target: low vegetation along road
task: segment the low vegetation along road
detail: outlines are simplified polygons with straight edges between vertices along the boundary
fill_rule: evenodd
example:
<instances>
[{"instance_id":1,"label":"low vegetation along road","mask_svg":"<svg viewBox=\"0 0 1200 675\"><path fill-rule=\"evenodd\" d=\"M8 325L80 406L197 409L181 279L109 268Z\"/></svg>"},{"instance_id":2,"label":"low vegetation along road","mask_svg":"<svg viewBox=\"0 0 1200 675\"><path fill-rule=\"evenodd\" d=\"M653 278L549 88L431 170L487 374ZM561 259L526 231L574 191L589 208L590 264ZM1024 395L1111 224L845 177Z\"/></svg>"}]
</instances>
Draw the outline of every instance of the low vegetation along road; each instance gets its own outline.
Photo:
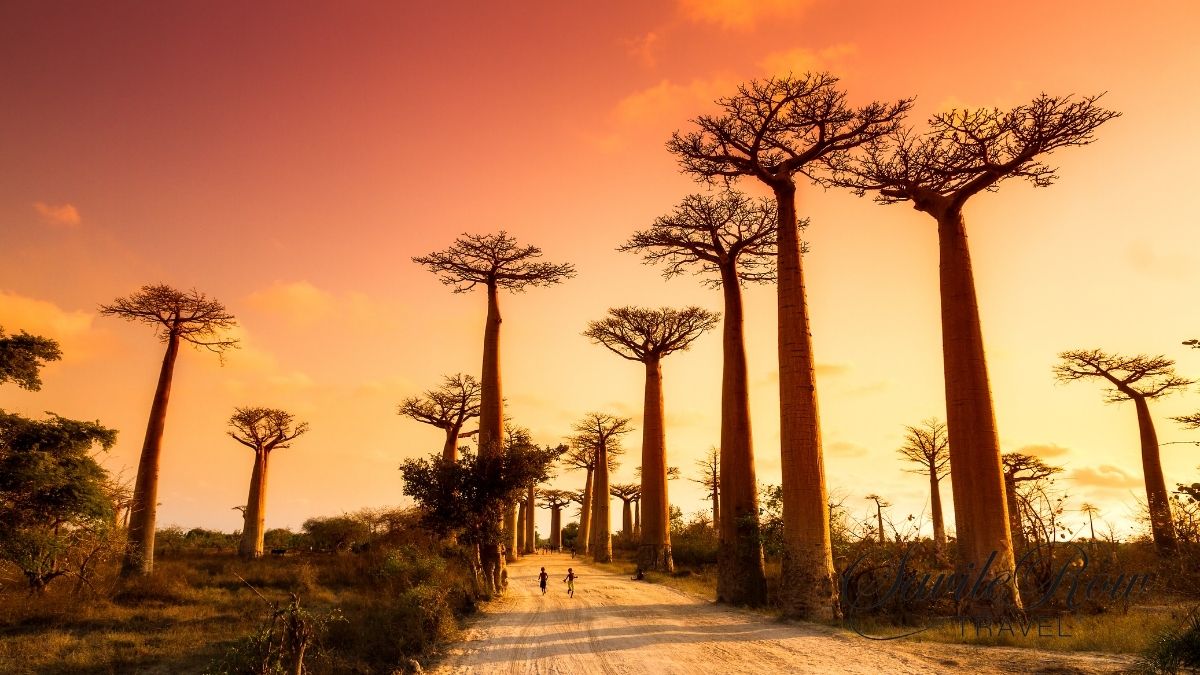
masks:
<instances>
[{"instance_id":1,"label":"low vegetation along road","mask_svg":"<svg viewBox=\"0 0 1200 675\"><path fill-rule=\"evenodd\" d=\"M1061 654L1010 648L985 648L946 644L874 641L823 626L781 622L750 612L726 608L666 587L611 574L566 555L529 556L510 566L510 587L505 597L488 605L482 616L469 626L462 641L452 647L435 672L444 674L457 673L619 674L630 673L872 673L1073 673L1116 672L1129 667L1129 660L1097 655ZM563 579L569 566L579 575L574 599L569 597ZM546 596L541 595L536 576L543 565L551 576Z\"/></svg>"}]
</instances>

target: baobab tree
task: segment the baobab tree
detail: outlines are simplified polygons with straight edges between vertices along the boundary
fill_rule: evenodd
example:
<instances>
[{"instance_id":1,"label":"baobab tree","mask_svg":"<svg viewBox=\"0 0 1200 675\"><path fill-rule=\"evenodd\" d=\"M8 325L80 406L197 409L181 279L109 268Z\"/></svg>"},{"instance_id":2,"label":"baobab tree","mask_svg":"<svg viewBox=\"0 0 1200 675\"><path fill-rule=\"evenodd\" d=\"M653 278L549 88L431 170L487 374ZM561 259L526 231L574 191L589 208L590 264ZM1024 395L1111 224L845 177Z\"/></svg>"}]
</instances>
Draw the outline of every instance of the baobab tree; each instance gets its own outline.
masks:
<instances>
[{"instance_id":1,"label":"baobab tree","mask_svg":"<svg viewBox=\"0 0 1200 675\"><path fill-rule=\"evenodd\" d=\"M523 529L523 542L521 548L521 554L533 554L536 550L536 522L535 524L537 489L536 484L530 484L527 488L527 492L523 502L524 512L520 518L520 525Z\"/></svg>"},{"instance_id":2,"label":"baobab tree","mask_svg":"<svg viewBox=\"0 0 1200 675\"><path fill-rule=\"evenodd\" d=\"M886 543L886 536L882 514L882 509L892 505L877 494L870 494L864 498L875 502L877 513L877 532L878 542L882 544Z\"/></svg>"},{"instance_id":3,"label":"baobab tree","mask_svg":"<svg viewBox=\"0 0 1200 675\"><path fill-rule=\"evenodd\" d=\"M1128 357L1094 349L1067 351L1059 354L1060 361L1053 370L1057 380L1064 383L1087 379L1098 380L1111 387L1105 402L1133 401L1138 421L1142 464L1153 540L1160 554L1168 554L1177 551L1177 539L1159 453L1159 445L1148 402L1188 387L1196 381L1177 376L1174 361L1163 356L1134 355Z\"/></svg>"},{"instance_id":4,"label":"baobab tree","mask_svg":"<svg viewBox=\"0 0 1200 675\"><path fill-rule=\"evenodd\" d=\"M720 530L721 517L720 500L721 502L720 449L714 446L710 448L703 458L694 462L701 470L701 479L689 479L705 487L709 495L708 499L712 502L713 516L713 523L719 534Z\"/></svg>"},{"instance_id":5,"label":"baobab tree","mask_svg":"<svg viewBox=\"0 0 1200 675\"><path fill-rule=\"evenodd\" d=\"M264 546L266 491L269 459L273 451L290 447L291 441L307 432L309 428L308 423L297 423L293 415L283 410L263 407L237 407L230 418L228 436L254 451L254 462L245 510L243 511L244 523L238 554L245 558L257 558L263 556Z\"/></svg>"},{"instance_id":6,"label":"baobab tree","mask_svg":"<svg viewBox=\"0 0 1200 675\"><path fill-rule=\"evenodd\" d=\"M1040 187L1052 184L1057 170L1045 163L1046 156L1061 148L1090 144L1096 128L1119 114L1096 105L1097 97L1073 98L1041 95L1030 103L1004 111L996 109L954 110L932 116L927 133L898 130L869 144L859 160L841 165L833 181L863 193L871 191L882 205L905 202L934 218L938 228L941 319L948 434L953 472L952 479L960 567L973 563L981 570L993 551L998 553L990 574L1007 579L1007 604L1020 605L1013 567L1012 542L1005 505L998 439L963 210L970 197L992 191L1009 178L1023 178Z\"/></svg>"},{"instance_id":7,"label":"baobab tree","mask_svg":"<svg viewBox=\"0 0 1200 675\"><path fill-rule=\"evenodd\" d=\"M767 283L775 280L777 217L775 206L768 199L756 200L730 189L717 195L696 194L685 197L672 213L658 218L649 229L635 233L619 250L643 254L645 262L664 264L663 276L668 278L688 272L707 274L706 283L722 290L724 302L720 464L726 499L723 520L713 520L720 532L717 599L736 604L760 605L766 600L766 584L758 514L759 509L752 439L741 286L748 282Z\"/></svg>"},{"instance_id":8,"label":"baobab tree","mask_svg":"<svg viewBox=\"0 0 1200 675\"><path fill-rule=\"evenodd\" d=\"M39 391L42 385L40 370L47 362L61 360L61 350L57 341L22 331L18 334L6 337L2 326L0 328L0 385L12 380L20 388L30 391Z\"/></svg>"},{"instance_id":9,"label":"baobab tree","mask_svg":"<svg viewBox=\"0 0 1200 675\"><path fill-rule=\"evenodd\" d=\"M216 353L220 358L227 350L238 347L238 341L226 333L236 326L236 320L221 303L195 290L181 291L165 285L146 285L130 296L116 299L113 303L99 307L101 316L112 316L153 326L159 339L167 344L149 416L137 472L127 534L128 541L121 569L121 576L148 575L153 571L158 479L163 435L175 365L181 344L185 343Z\"/></svg>"},{"instance_id":10,"label":"baobab tree","mask_svg":"<svg viewBox=\"0 0 1200 675\"><path fill-rule=\"evenodd\" d=\"M1010 530L1015 541L1024 548L1026 541L1021 515L1021 502L1018 489L1019 484L1046 479L1062 471L1062 467L1052 466L1035 457L1021 453L1013 452L1002 454L1002 462L1006 500L1010 521Z\"/></svg>"},{"instance_id":11,"label":"baobab tree","mask_svg":"<svg viewBox=\"0 0 1200 675\"><path fill-rule=\"evenodd\" d=\"M634 529L634 524L632 512L632 504L639 497L641 488L639 483L627 483L625 484L613 484L610 488L610 495L622 500L622 532L625 538L633 543Z\"/></svg>"},{"instance_id":12,"label":"baobab tree","mask_svg":"<svg viewBox=\"0 0 1200 675\"><path fill-rule=\"evenodd\" d=\"M610 485L609 474L617 465L616 457L624 452L620 437L633 431L630 419L599 412L590 412L572 426L575 432L571 439L571 445L589 457L594 468L590 494L585 496L591 510L587 519L590 523L586 533L581 529L580 535L586 543L585 551L589 551L597 562L611 562L611 543L609 499Z\"/></svg>"},{"instance_id":13,"label":"baobab tree","mask_svg":"<svg viewBox=\"0 0 1200 675\"><path fill-rule=\"evenodd\" d=\"M646 504L637 563L644 570L672 571L674 567L671 554L667 492L667 473L661 360L666 356L677 351L685 350L701 335L716 325L719 315L695 306L679 310L670 308L650 309L627 307L610 309L606 318L590 322L583 334L623 358L642 363L646 370L641 467L642 498Z\"/></svg>"},{"instance_id":14,"label":"baobab tree","mask_svg":"<svg viewBox=\"0 0 1200 675\"><path fill-rule=\"evenodd\" d=\"M518 551L523 555L527 553L527 547L525 523L528 517L529 509L528 495L523 495L517 505L518 507L518 526L516 530L517 541L516 546Z\"/></svg>"},{"instance_id":15,"label":"baobab tree","mask_svg":"<svg viewBox=\"0 0 1200 675\"><path fill-rule=\"evenodd\" d=\"M777 277L781 460L784 544L781 605L785 616L829 619L840 614L830 538L813 353L802 261L801 224L797 217L795 175L815 176L825 165L842 163L847 153L893 131L912 105L910 98L891 103L874 102L859 108L850 107L836 77L826 73L809 74L753 81L739 86L735 95L717 100L720 114L699 116L692 121L697 128L686 133L675 132L667 145L684 171L705 182L731 182L740 177L753 177L772 190L777 210L778 232ZM730 518L728 502L724 518Z\"/></svg>"},{"instance_id":16,"label":"baobab tree","mask_svg":"<svg viewBox=\"0 0 1200 675\"><path fill-rule=\"evenodd\" d=\"M480 455L503 454L504 420L500 362L500 328L502 320L498 302L499 291L523 292L526 288L554 285L574 276L575 270L572 264L541 262L542 250L532 245L521 245L503 230L497 234L477 235L464 233L449 248L411 259L435 274L442 283L452 287L455 294L468 292L481 285L486 290L487 304L483 351L478 444ZM480 557L485 573L491 575L496 588L500 587L503 564L500 541L481 543Z\"/></svg>"},{"instance_id":17,"label":"baobab tree","mask_svg":"<svg viewBox=\"0 0 1200 675\"><path fill-rule=\"evenodd\" d=\"M561 510L573 500L572 495L569 491L547 489L538 491L542 501L542 507L551 511L551 520L549 540L549 548L553 551L559 551L562 547L562 535Z\"/></svg>"},{"instance_id":18,"label":"baobab tree","mask_svg":"<svg viewBox=\"0 0 1200 675\"><path fill-rule=\"evenodd\" d=\"M906 434L904 444L898 451L902 458L910 462L920 465L920 469L906 469L906 471L926 475L929 481L931 511L935 549L939 555L946 549L946 537L943 512L939 486L940 482L950 471L949 444L944 423L935 418L929 418L921 422L919 426L906 426Z\"/></svg>"},{"instance_id":19,"label":"baobab tree","mask_svg":"<svg viewBox=\"0 0 1200 675\"><path fill-rule=\"evenodd\" d=\"M457 461L459 438L471 435L461 432L465 423L478 417L480 413L480 386L473 376L460 373L444 377L443 385L436 389L428 390L421 396L407 398L399 406L398 414L443 430L446 436L442 456L449 461Z\"/></svg>"}]
</instances>

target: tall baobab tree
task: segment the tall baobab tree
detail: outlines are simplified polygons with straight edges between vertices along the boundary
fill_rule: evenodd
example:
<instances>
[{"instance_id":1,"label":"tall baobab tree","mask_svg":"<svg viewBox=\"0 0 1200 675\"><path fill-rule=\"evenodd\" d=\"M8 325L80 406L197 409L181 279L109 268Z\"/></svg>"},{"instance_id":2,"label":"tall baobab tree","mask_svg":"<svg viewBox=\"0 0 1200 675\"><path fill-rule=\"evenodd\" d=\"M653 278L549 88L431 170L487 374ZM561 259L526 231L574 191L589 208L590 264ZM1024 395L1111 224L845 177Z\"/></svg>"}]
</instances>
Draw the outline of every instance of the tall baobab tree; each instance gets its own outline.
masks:
<instances>
[{"instance_id":1,"label":"tall baobab tree","mask_svg":"<svg viewBox=\"0 0 1200 675\"><path fill-rule=\"evenodd\" d=\"M254 462L245 510L243 511L244 523L238 554L245 558L257 558L263 556L264 546L266 491L269 459L273 451L290 447L291 441L307 432L309 428L307 423L297 423L292 414L282 410L262 407L238 407L230 418L228 436L254 451Z\"/></svg>"},{"instance_id":2,"label":"tall baobab tree","mask_svg":"<svg viewBox=\"0 0 1200 675\"><path fill-rule=\"evenodd\" d=\"M581 553L588 553L593 490L593 480L596 462L594 449L576 444L572 442L562 461L570 469L581 469L585 471L585 480L584 487L579 491L572 493L572 500L579 503L581 507L576 547Z\"/></svg>"},{"instance_id":3,"label":"tall baobab tree","mask_svg":"<svg viewBox=\"0 0 1200 675\"><path fill-rule=\"evenodd\" d=\"M454 293L466 293L481 285L486 290L487 304L483 351L478 443L480 455L493 455L502 453L504 419L500 363L500 329L502 320L498 302L499 290L521 292L530 287L555 285L576 275L572 264L541 262L542 251L533 245L521 245L504 231L495 234L477 235L464 233L448 249L413 258L415 262L433 272L443 284L453 287ZM493 587L500 588L503 564L500 541L481 544L480 552L481 564L486 574L490 575Z\"/></svg>"},{"instance_id":4,"label":"tall baobab tree","mask_svg":"<svg viewBox=\"0 0 1200 675\"><path fill-rule=\"evenodd\" d=\"M520 525L523 529L523 544L521 548L521 554L534 554L537 548L536 533L536 523L535 519L536 511L537 487L534 483L527 487L527 492L523 504L525 508L523 516L519 518Z\"/></svg>"},{"instance_id":5,"label":"tall baobab tree","mask_svg":"<svg viewBox=\"0 0 1200 675\"><path fill-rule=\"evenodd\" d=\"M1096 379L1111 387L1106 402L1133 401L1138 422L1142 462L1153 541L1162 555L1177 551L1177 539L1159 453L1159 443L1147 402L1186 388L1196 381L1177 376L1174 361L1163 356L1136 355L1127 357L1094 349L1066 351L1059 354L1060 362L1053 368L1056 379L1063 383L1086 379Z\"/></svg>"},{"instance_id":6,"label":"tall baobab tree","mask_svg":"<svg viewBox=\"0 0 1200 675\"><path fill-rule=\"evenodd\" d=\"M606 318L590 322L583 334L623 358L642 363L646 370L641 468L642 499L645 503L644 525L639 546L638 563L643 570L673 571L671 554L667 492L667 473L661 360L667 355L686 349L702 334L716 325L720 316L696 306L678 310L669 308L651 309L623 307L609 310Z\"/></svg>"},{"instance_id":7,"label":"tall baobab tree","mask_svg":"<svg viewBox=\"0 0 1200 675\"><path fill-rule=\"evenodd\" d=\"M980 570L992 552L999 552L990 573L1008 579L1008 604L1021 604L1012 570L1014 563L1001 477L1000 452L963 210L968 200L979 193L995 191L1004 180L1021 177L1040 187L1052 184L1057 170L1045 163L1046 156L1061 148L1089 144L1096 128L1119 114L1096 105L1097 97L1076 98L1041 96L1029 103L1004 111L996 109L955 110L933 116L927 133L899 130L870 144L860 161L844 164L834 180L861 193L872 191L882 204L908 202L934 219L938 229L941 320L948 432L953 470L952 481L960 566L975 563Z\"/></svg>"},{"instance_id":8,"label":"tall baobab tree","mask_svg":"<svg viewBox=\"0 0 1200 675\"><path fill-rule=\"evenodd\" d=\"M622 501L622 532L625 538L632 542L635 534L632 505L640 495L641 487L639 483L627 483L625 484L613 484L610 488L610 494Z\"/></svg>"},{"instance_id":9,"label":"tall baobab tree","mask_svg":"<svg viewBox=\"0 0 1200 675\"><path fill-rule=\"evenodd\" d=\"M571 493L561 490L540 490L539 495L542 501L542 507L551 510L551 520L549 540L549 548L553 551L559 551L562 547L562 535L561 510L572 501Z\"/></svg>"},{"instance_id":10,"label":"tall baobab tree","mask_svg":"<svg viewBox=\"0 0 1200 675\"><path fill-rule=\"evenodd\" d=\"M1002 463L1006 500L1010 521L1010 530L1014 539L1024 547L1025 543L1024 529L1022 525L1020 500L1018 490L1018 484L1046 479L1062 471L1062 467L1052 466L1035 457L1022 453L1012 452L1002 454Z\"/></svg>"},{"instance_id":11,"label":"tall baobab tree","mask_svg":"<svg viewBox=\"0 0 1200 675\"><path fill-rule=\"evenodd\" d=\"M571 439L571 445L590 455L594 469L590 494L590 505L589 527L586 533L581 530L580 537L586 536L586 548L597 562L611 562L611 543L609 499L610 487L609 472L616 468L616 457L624 452L620 437L633 431L630 419L599 412L590 412L572 426L575 432Z\"/></svg>"},{"instance_id":12,"label":"tall baobab tree","mask_svg":"<svg viewBox=\"0 0 1200 675\"><path fill-rule=\"evenodd\" d=\"M877 509L877 532L878 542L882 544L886 543L886 536L882 514L882 509L892 505L877 494L869 494L864 499L873 500Z\"/></svg>"},{"instance_id":13,"label":"tall baobab tree","mask_svg":"<svg viewBox=\"0 0 1200 675\"><path fill-rule=\"evenodd\" d=\"M664 264L663 276L670 278L690 271L709 275L705 282L722 290L724 303L723 332L723 360L720 464L725 494L724 519L713 521L720 532L717 599L736 604L760 605L767 599L752 439L741 286L748 282L770 282L775 281L777 212L770 200L755 200L730 189L717 195L690 194L668 215L659 217L649 229L637 232L619 250L641 253L647 263Z\"/></svg>"},{"instance_id":14,"label":"tall baobab tree","mask_svg":"<svg viewBox=\"0 0 1200 675\"><path fill-rule=\"evenodd\" d=\"M478 417L480 413L480 386L473 376L460 373L445 377L443 383L439 388L426 391L423 395L405 399L399 406L398 414L443 430L446 435L442 457L448 461L457 461L459 439L470 434L463 434L462 430L465 423Z\"/></svg>"},{"instance_id":15,"label":"tall baobab tree","mask_svg":"<svg viewBox=\"0 0 1200 675\"><path fill-rule=\"evenodd\" d=\"M524 494L518 503L517 531L516 529L517 541L516 546L518 551L523 555L532 551L527 551L527 544L525 524L529 513L529 505L528 496Z\"/></svg>"},{"instance_id":16,"label":"tall baobab tree","mask_svg":"<svg viewBox=\"0 0 1200 675\"><path fill-rule=\"evenodd\" d=\"M236 326L236 320L221 303L195 290L181 291L165 285L146 285L136 292L99 308L101 315L117 317L154 326L158 339L167 344L149 416L137 472L127 534L128 541L121 569L121 576L148 575L153 571L158 478L163 436L175 364L181 344L185 343L222 355L228 350L237 347L238 341L226 333Z\"/></svg>"},{"instance_id":17,"label":"tall baobab tree","mask_svg":"<svg viewBox=\"0 0 1200 675\"><path fill-rule=\"evenodd\" d=\"M721 498L720 449L714 446L710 448L703 458L694 462L701 471L701 479L688 479L705 487L709 495L708 499L712 502L714 528L720 531L721 513L720 504Z\"/></svg>"},{"instance_id":18,"label":"tall baobab tree","mask_svg":"<svg viewBox=\"0 0 1200 675\"><path fill-rule=\"evenodd\" d=\"M58 342L52 339L30 334L24 331L16 335L6 337L4 330L0 326L0 384L10 381L15 382L18 387L30 391L38 391L41 387L40 369L49 361L57 361L61 359L61 350Z\"/></svg>"},{"instance_id":19,"label":"tall baobab tree","mask_svg":"<svg viewBox=\"0 0 1200 675\"><path fill-rule=\"evenodd\" d=\"M931 513L934 535L935 550L940 554L946 549L946 537L942 505L939 486L940 482L950 471L949 444L945 424L934 417L922 421L919 426L906 426L906 434L904 444L898 451L902 458L910 462L920 465L920 469L909 469L905 471L926 475L929 481Z\"/></svg>"},{"instance_id":20,"label":"tall baobab tree","mask_svg":"<svg viewBox=\"0 0 1200 675\"><path fill-rule=\"evenodd\" d=\"M847 153L893 131L912 105L908 99L890 103L874 102L859 108L850 107L836 77L823 72L809 74L757 80L739 86L735 95L717 100L720 114L699 116L692 121L697 128L687 133L675 132L667 145L685 171L703 181L728 183L740 177L753 177L771 189L776 203L778 227L777 280L781 458L784 543L781 603L785 616L827 618L840 615L831 546L813 354L802 261L802 246L796 204L796 174L812 177L825 165L842 163Z\"/></svg>"}]
</instances>

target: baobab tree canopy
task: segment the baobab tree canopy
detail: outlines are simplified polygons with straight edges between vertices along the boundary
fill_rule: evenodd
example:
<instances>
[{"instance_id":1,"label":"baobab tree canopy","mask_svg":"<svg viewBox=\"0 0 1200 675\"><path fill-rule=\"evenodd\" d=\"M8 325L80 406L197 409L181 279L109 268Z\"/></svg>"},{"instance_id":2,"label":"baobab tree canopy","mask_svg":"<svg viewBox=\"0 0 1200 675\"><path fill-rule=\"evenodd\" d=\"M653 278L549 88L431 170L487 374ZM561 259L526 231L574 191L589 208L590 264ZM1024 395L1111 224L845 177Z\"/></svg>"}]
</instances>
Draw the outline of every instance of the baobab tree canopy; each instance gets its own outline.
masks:
<instances>
[{"instance_id":1,"label":"baobab tree canopy","mask_svg":"<svg viewBox=\"0 0 1200 675\"><path fill-rule=\"evenodd\" d=\"M158 338L167 343L173 335L183 341L219 354L238 345L238 340L224 333L237 325L234 316L219 302L194 289L189 291L181 291L165 285L147 285L128 297L119 298L110 304L101 306L100 315L113 316L154 326Z\"/></svg>"},{"instance_id":2,"label":"baobab tree canopy","mask_svg":"<svg viewBox=\"0 0 1200 675\"><path fill-rule=\"evenodd\" d=\"M946 432L946 425L935 418L931 418L922 421L920 425L905 427L906 433L904 444L897 451L905 460L919 464L922 468L905 470L913 473L928 474L932 466L940 478L949 472L949 444Z\"/></svg>"},{"instance_id":3,"label":"baobab tree canopy","mask_svg":"<svg viewBox=\"0 0 1200 675\"><path fill-rule=\"evenodd\" d=\"M400 404L398 414L443 430L447 433L442 455L451 460L456 458L458 440L462 433L462 427L467 421L479 417L481 404L481 386L473 376L460 373L444 377L443 384L439 388L426 391L422 396L409 397Z\"/></svg>"},{"instance_id":4,"label":"baobab tree canopy","mask_svg":"<svg viewBox=\"0 0 1200 675\"><path fill-rule=\"evenodd\" d=\"M463 233L448 249L411 259L434 273L443 284L453 287L455 293L467 292L480 284L519 292L530 286L551 286L575 275L574 266L568 263L538 262L543 252L534 245L519 245L505 230L495 234L476 235Z\"/></svg>"},{"instance_id":5,"label":"baobab tree canopy","mask_svg":"<svg viewBox=\"0 0 1200 675\"><path fill-rule=\"evenodd\" d=\"M854 148L890 133L911 107L911 98L889 103L876 102L857 108L848 106L845 93L837 87L839 79L828 73L809 73L802 75L753 80L739 86L737 95L716 99L723 112L716 115L702 115L692 120L697 129L684 134L675 132L666 146L677 157L683 170L705 180L743 176L754 176L766 183L789 182L796 172L815 177L815 169Z\"/></svg>"},{"instance_id":6,"label":"baobab tree canopy","mask_svg":"<svg viewBox=\"0 0 1200 675\"><path fill-rule=\"evenodd\" d=\"M0 385L12 380L18 387L31 391L38 391L41 387L40 369L46 362L59 360L62 356L58 341L21 331L18 335L6 336L4 330L0 326Z\"/></svg>"},{"instance_id":7,"label":"baobab tree canopy","mask_svg":"<svg viewBox=\"0 0 1200 675\"><path fill-rule=\"evenodd\" d=\"M262 407L238 407L230 418L229 423L231 430L227 432L230 437L242 444L257 451L269 452L276 449L290 448L290 441L309 431L309 425L304 422L297 424L292 414L282 410Z\"/></svg>"},{"instance_id":8,"label":"baobab tree canopy","mask_svg":"<svg viewBox=\"0 0 1200 675\"><path fill-rule=\"evenodd\" d=\"M668 308L650 309L626 306L609 310L606 319L590 322L583 335L622 357L630 360L643 362L649 359L657 359L676 351L685 350L702 334L716 325L719 320L719 314L694 306L679 310Z\"/></svg>"},{"instance_id":9,"label":"baobab tree canopy","mask_svg":"<svg viewBox=\"0 0 1200 675\"><path fill-rule=\"evenodd\" d=\"M1101 380L1111 385L1106 397L1107 402L1118 402L1139 397L1149 399L1158 398L1194 384L1195 380L1180 377L1174 371L1174 361L1163 356L1136 355L1128 357L1104 352L1098 349L1065 351L1059 354L1060 362L1054 369L1054 375L1061 382L1069 382L1088 378Z\"/></svg>"},{"instance_id":10,"label":"baobab tree canopy","mask_svg":"<svg viewBox=\"0 0 1200 675\"><path fill-rule=\"evenodd\" d=\"M663 264L663 276L669 278L683 274L690 268L696 274L709 274L704 283L717 288L722 284L723 271L735 272L739 282L770 282L775 280L778 223L775 204L769 199L754 199L737 191L727 190L716 195L695 194L685 197L670 214L658 218L649 229L637 232L617 250L641 253L646 264Z\"/></svg>"},{"instance_id":11,"label":"baobab tree canopy","mask_svg":"<svg viewBox=\"0 0 1200 675\"><path fill-rule=\"evenodd\" d=\"M935 115L929 121L930 130L923 133L899 129L869 145L861 160L849 171L849 164L839 163L836 180L862 191L877 190L876 198L881 204L911 201L916 209L937 215L959 209L969 197L980 192L995 190L1000 182L1012 178L1023 178L1040 187L1048 186L1057 178L1056 169L1040 159L1058 148L1086 145L1093 141L1096 128L1121 114L1096 105L1100 95L1076 99L1070 96L1054 97L1043 94L1029 103L1004 111L997 109L957 109Z\"/></svg>"}]
</instances>

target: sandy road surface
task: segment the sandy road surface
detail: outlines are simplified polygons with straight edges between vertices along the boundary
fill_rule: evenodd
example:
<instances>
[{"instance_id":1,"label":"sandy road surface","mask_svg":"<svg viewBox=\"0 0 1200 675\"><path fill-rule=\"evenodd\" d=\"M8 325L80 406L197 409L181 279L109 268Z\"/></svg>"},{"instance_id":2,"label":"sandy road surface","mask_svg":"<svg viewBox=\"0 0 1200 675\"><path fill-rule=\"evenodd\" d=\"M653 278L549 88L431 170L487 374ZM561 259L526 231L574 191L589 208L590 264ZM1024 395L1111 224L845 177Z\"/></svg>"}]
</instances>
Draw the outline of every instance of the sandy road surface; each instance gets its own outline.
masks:
<instances>
[{"instance_id":1,"label":"sandy road surface","mask_svg":"<svg viewBox=\"0 0 1200 675\"><path fill-rule=\"evenodd\" d=\"M876 642L816 625L782 623L748 612L725 608L662 586L610 574L563 555L530 556L509 567L510 587L505 597L489 605L435 669L435 673L624 674L700 673L707 675L730 673L869 673L873 675L912 673L1071 673L1120 672L1129 661L1096 655L1061 656L1024 649L986 649L930 643ZM569 565L580 575L575 599L568 598L563 578ZM541 595L536 574L543 565L551 576L547 595Z\"/></svg>"}]
</instances>

